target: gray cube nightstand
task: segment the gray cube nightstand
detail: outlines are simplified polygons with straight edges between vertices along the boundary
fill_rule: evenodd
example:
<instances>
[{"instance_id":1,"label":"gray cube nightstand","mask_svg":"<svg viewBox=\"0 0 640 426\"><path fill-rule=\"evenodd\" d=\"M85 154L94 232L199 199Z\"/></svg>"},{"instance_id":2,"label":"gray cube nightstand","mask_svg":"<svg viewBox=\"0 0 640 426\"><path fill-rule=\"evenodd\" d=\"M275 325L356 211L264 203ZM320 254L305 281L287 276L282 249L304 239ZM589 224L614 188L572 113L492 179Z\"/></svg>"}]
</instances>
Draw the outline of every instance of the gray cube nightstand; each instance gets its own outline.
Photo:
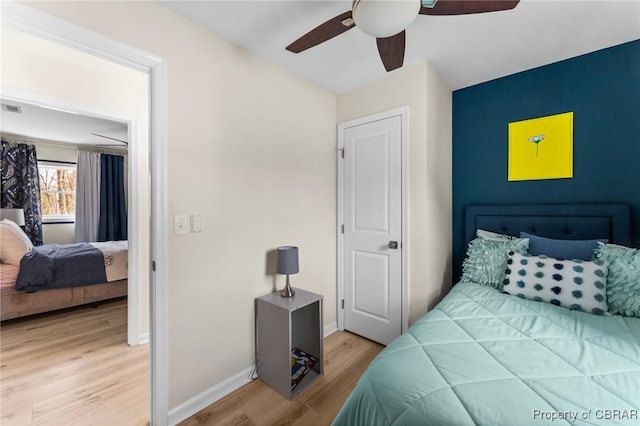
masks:
<instances>
[{"instance_id":1,"label":"gray cube nightstand","mask_svg":"<svg viewBox=\"0 0 640 426\"><path fill-rule=\"evenodd\" d=\"M256 317L257 371L258 377L285 397L291 399L316 380L323 375L323 329L322 325L323 311L323 296L296 288L294 296L290 298L282 297L279 293L275 292L256 299ZM294 348L303 351L317 359L315 363L300 382L292 386L292 368L291 361Z\"/></svg>"}]
</instances>

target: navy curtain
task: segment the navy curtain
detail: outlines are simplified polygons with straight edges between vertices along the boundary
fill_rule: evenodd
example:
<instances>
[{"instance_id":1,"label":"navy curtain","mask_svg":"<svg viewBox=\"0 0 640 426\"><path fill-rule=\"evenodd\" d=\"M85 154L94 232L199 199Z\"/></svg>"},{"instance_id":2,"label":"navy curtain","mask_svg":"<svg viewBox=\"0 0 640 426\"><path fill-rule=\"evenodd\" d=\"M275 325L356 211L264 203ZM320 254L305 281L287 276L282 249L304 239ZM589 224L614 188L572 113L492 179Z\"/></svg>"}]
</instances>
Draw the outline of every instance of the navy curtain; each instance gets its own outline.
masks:
<instances>
[{"instance_id":1,"label":"navy curtain","mask_svg":"<svg viewBox=\"0 0 640 426\"><path fill-rule=\"evenodd\" d=\"M112 241L127 240L127 218L124 188L124 156L105 154L101 154L100 209L100 214L98 232L98 241Z\"/></svg>"},{"instance_id":2,"label":"navy curtain","mask_svg":"<svg viewBox=\"0 0 640 426\"><path fill-rule=\"evenodd\" d=\"M23 208L25 217L25 225L23 229L35 247L43 244L42 233L42 223L40 189L35 145L10 142L1 140L1 183L0 208Z\"/></svg>"}]
</instances>

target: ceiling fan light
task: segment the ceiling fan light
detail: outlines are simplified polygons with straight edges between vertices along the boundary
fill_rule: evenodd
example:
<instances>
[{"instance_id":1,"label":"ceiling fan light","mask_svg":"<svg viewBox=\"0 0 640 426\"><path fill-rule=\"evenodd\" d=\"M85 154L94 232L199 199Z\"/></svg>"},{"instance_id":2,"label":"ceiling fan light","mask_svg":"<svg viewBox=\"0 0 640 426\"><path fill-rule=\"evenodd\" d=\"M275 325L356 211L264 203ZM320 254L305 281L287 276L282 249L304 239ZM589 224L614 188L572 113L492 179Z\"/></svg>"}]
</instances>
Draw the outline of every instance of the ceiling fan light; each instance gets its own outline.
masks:
<instances>
[{"instance_id":1,"label":"ceiling fan light","mask_svg":"<svg viewBox=\"0 0 640 426\"><path fill-rule=\"evenodd\" d=\"M355 0L353 6L353 18L358 28L366 34L378 38L386 38L397 34L408 27L417 16L421 6L421 0Z\"/></svg>"}]
</instances>

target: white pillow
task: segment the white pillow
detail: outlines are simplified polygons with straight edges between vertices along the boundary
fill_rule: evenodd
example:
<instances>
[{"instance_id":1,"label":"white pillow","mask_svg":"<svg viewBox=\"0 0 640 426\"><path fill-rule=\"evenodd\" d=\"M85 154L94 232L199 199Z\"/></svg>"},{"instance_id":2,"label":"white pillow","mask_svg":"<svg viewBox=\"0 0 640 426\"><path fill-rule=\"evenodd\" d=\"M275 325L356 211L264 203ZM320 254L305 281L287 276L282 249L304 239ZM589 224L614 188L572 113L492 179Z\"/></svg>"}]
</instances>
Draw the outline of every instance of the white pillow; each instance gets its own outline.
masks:
<instances>
[{"instance_id":1,"label":"white pillow","mask_svg":"<svg viewBox=\"0 0 640 426\"><path fill-rule=\"evenodd\" d=\"M599 315L605 315L608 309L606 297L606 290L608 267L604 261L597 259L592 261L572 260L560 260L542 255L536 256L512 252L508 256L504 283L503 292L523 298L550 303L572 309Z\"/></svg>"},{"instance_id":2,"label":"white pillow","mask_svg":"<svg viewBox=\"0 0 640 426\"><path fill-rule=\"evenodd\" d=\"M476 236L479 238L490 240L498 241L513 240L517 238L517 237L512 236L503 234L496 233L491 231L487 231L482 229L478 229L476 232Z\"/></svg>"},{"instance_id":3,"label":"white pillow","mask_svg":"<svg viewBox=\"0 0 640 426\"><path fill-rule=\"evenodd\" d=\"M7 219L0 221L0 263L19 265L22 258L25 254L33 249L33 245L28 237L16 223Z\"/></svg>"}]
</instances>

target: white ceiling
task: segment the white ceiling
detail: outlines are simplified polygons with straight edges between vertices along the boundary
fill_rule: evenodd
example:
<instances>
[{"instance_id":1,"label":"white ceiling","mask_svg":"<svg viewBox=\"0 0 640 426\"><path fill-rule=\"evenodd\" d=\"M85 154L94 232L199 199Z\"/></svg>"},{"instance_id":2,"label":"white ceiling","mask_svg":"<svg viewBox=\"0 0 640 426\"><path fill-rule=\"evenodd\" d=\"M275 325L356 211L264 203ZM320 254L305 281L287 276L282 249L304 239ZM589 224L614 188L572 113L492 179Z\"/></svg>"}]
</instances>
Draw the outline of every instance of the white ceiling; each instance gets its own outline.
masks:
<instances>
[{"instance_id":1,"label":"white ceiling","mask_svg":"<svg viewBox=\"0 0 640 426\"><path fill-rule=\"evenodd\" d=\"M419 16L407 30L405 67L425 60L435 68L450 88L454 90L640 38L640 0L604 0L596 1L574 0L522 0L516 8L510 11L458 16ZM375 40L355 28L320 45L298 54L285 51L286 46L321 23L351 9L351 0L333 1L215 1L176 1L158 0L163 5L239 45L335 93L341 93L383 77L386 73L378 56Z\"/></svg>"},{"instance_id":2,"label":"white ceiling","mask_svg":"<svg viewBox=\"0 0 640 426\"><path fill-rule=\"evenodd\" d=\"M94 117L87 116L15 101L2 99L3 107L1 113L0 130L5 133L50 141L79 145L100 145L104 148L115 149L123 149L124 144L102 137L91 135L95 133L104 136L121 140L128 141L128 124ZM7 112L4 108L5 104L22 108L22 113Z\"/></svg>"}]
</instances>

